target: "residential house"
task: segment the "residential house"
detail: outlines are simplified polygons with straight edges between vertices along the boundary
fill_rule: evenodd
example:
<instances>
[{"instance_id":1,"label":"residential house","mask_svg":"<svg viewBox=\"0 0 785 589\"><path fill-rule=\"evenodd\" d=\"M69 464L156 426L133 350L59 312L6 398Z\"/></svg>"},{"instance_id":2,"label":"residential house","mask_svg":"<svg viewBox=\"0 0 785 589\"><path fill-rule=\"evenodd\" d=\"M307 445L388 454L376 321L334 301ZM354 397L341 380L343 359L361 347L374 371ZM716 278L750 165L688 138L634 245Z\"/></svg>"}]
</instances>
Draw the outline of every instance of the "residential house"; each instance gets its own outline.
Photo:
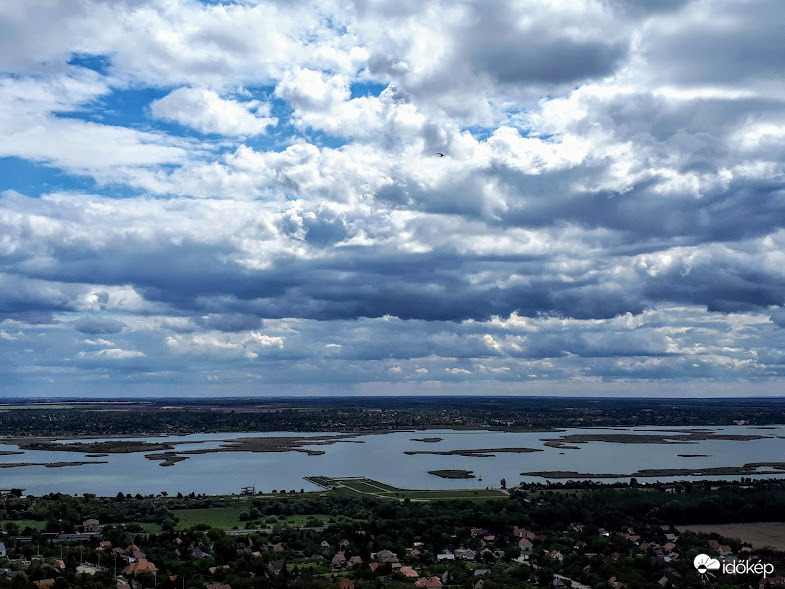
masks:
<instances>
[{"instance_id":1,"label":"residential house","mask_svg":"<svg viewBox=\"0 0 785 589\"><path fill-rule=\"evenodd\" d=\"M40 580L32 582L39 589L50 589L54 586L55 582L55 578L49 578Z\"/></svg>"},{"instance_id":2,"label":"residential house","mask_svg":"<svg viewBox=\"0 0 785 589\"><path fill-rule=\"evenodd\" d=\"M399 562L398 555L386 549L376 553L375 557L378 562L383 563L391 563L391 564Z\"/></svg>"},{"instance_id":3,"label":"residential house","mask_svg":"<svg viewBox=\"0 0 785 589\"><path fill-rule=\"evenodd\" d=\"M408 578L416 578L420 577L416 570L409 566L402 566L399 572L404 576Z\"/></svg>"},{"instance_id":4,"label":"residential house","mask_svg":"<svg viewBox=\"0 0 785 589\"><path fill-rule=\"evenodd\" d=\"M123 568L123 572L127 574L133 574L143 572L155 573L158 569L154 564L150 562L145 559L141 559L135 562L134 562Z\"/></svg>"},{"instance_id":5,"label":"residential house","mask_svg":"<svg viewBox=\"0 0 785 589\"><path fill-rule=\"evenodd\" d=\"M2 542L0 542L0 557L5 557L7 556L7 552L5 544Z\"/></svg>"},{"instance_id":6,"label":"residential house","mask_svg":"<svg viewBox=\"0 0 785 589\"><path fill-rule=\"evenodd\" d=\"M362 558L359 556L354 556L350 558L349 558L347 562L347 566L350 568L357 567L355 566L360 566L364 563L363 562Z\"/></svg>"},{"instance_id":7,"label":"residential house","mask_svg":"<svg viewBox=\"0 0 785 589\"><path fill-rule=\"evenodd\" d=\"M20 577L26 581L27 577L26 571L20 570L16 571L8 568L0 568L0 577L6 577L11 579L15 579L16 577Z\"/></svg>"},{"instance_id":8,"label":"residential house","mask_svg":"<svg viewBox=\"0 0 785 589\"><path fill-rule=\"evenodd\" d=\"M131 551L128 555L135 560L146 558L146 554L142 551L137 548L136 549Z\"/></svg>"},{"instance_id":9,"label":"residential house","mask_svg":"<svg viewBox=\"0 0 785 589\"><path fill-rule=\"evenodd\" d=\"M206 586L206 589L231 589L231 586L228 584L210 584Z\"/></svg>"},{"instance_id":10,"label":"residential house","mask_svg":"<svg viewBox=\"0 0 785 589\"><path fill-rule=\"evenodd\" d=\"M518 543L520 550L525 553L532 551L533 547L533 543L529 539L524 537Z\"/></svg>"},{"instance_id":11,"label":"residential house","mask_svg":"<svg viewBox=\"0 0 785 589\"><path fill-rule=\"evenodd\" d=\"M99 533L102 531L102 527L100 525L99 520L91 518L83 521L83 525L82 525L84 533Z\"/></svg>"},{"instance_id":12,"label":"residential house","mask_svg":"<svg viewBox=\"0 0 785 589\"><path fill-rule=\"evenodd\" d=\"M284 560L278 560L268 563L267 569L270 574L276 575L281 573L285 568L285 564Z\"/></svg>"},{"instance_id":13,"label":"residential house","mask_svg":"<svg viewBox=\"0 0 785 589\"><path fill-rule=\"evenodd\" d=\"M94 575L98 572L98 568L90 565L84 564L78 564L75 571L79 574Z\"/></svg>"},{"instance_id":14,"label":"residential house","mask_svg":"<svg viewBox=\"0 0 785 589\"><path fill-rule=\"evenodd\" d=\"M530 540L536 537L534 533L526 529L516 526L513 528L513 532L516 537L522 538L526 538Z\"/></svg>"},{"instance_id":15,"label":"residential house","mask_svg":"<svg viewBox=\"0 0 785 589\"><path fill-rule=\"evenodd\" d=\"M491 550L487 548L484 548L480 553L481 557L485 559L489 557L493 557L494 559L496 558L496 554Z\"/></svg>"},{"instance_id":16,"label":"residential house","mask_svg":"<svg viewBox=\"0 0 785 589\"><path fill-rule=\"evenodd\" d=\"M354 586L353 581L347 578L343 578L339 580L339 589L354 589Z\"/></svg>"},{"instance_id":17,"label":"residential house","mask_svg":"<svg viewBox=\"0 0 785 589\"><path fill-rule=\"evenodd\" d=\"M333 557L331 562L332 566L337 567L345 567L347 563L347 560L343 551L338 551Z\"/></svg>"},{"instance_id":18,"label":"residential house","mask_svg":"<svg viewBox=\"0 0 785 589\"><path fill-rule=\"evenodd\" d=\"M426 588L439 588L443 587L442 581L439 577L433 576L435 577L425 577L421 578L415 583L415 587Z\"/></svg>"}]
</instances>

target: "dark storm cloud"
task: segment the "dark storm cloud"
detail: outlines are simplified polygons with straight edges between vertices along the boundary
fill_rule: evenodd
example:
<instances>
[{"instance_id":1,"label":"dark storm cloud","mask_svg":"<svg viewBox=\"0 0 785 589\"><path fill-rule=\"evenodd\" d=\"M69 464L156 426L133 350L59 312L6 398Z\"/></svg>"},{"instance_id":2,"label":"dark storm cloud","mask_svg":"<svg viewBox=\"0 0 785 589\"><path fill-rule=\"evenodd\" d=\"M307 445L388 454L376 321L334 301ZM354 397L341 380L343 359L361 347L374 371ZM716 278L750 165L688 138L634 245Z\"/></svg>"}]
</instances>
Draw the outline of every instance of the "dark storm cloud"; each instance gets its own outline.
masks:
<instances>
[{"instance_id":1,"label":"dark storm cloud","mask_svg":"<svg viewBox=\"0 0 785 589\"><path fill-rule=\"evenodd\" d=\"M659 238L679 238L678 244L697 244L712 241L736 241L765 235L785 224L785 209L781 205L785 183L767 180L759 181L741 180L708 190L698 199L689 189L664 198L656 191L661 180L652 178L636 183L622 194L612 191L587 191L564 198L548 197L544 191L548 185L546 178L523 175L513 171L502 175L513 193L521 197L511 199L510 210L502 216L505 224L527 227L541 227L550 225L554 219L575 223L585 227L610 229L619 232L619 238L628 244L637 243L645 246L647 241ZM552 178L555 184L565 184L576 177L575 172L555 173ZM739 222L740 215L744 217L744 222Z\"/></svg>"},{"instance_id":2,"label":"dark storm cloud","mask_svg":"<svg viewBox=\"0 0 785 589\"><path fill-rule=\"evenodd\" d=\"M615 0L611 3L617 11L629 14L636 17L641 17L656 14L660 14L678 10L689 4L692 0Z\"/></svg>"},{"instance_id":3,"label":"dark storm cloud","mask_svg":"<svg viewBox=\"0 0 785 589\"><path fill-rule=\"evenodd\" d=\"M770 320L774 323L780 327L785 327L785 308L777 308L771 315Z\"/></svg>"},{"instance_id":4,"label":"dark storm cloud","mask_svg":"<svg viewBox=\"0 0 785 589\"><path fill-rule=\"evenodd\" d=\"M397 2L361 2L360 30L372 29L382 39L368 58L369 69L374 75L393 79L400 89L419 99L433 99L451 111L473 116L469 103L479 104L496 93L497 88L505 88L515 94L544 94L555 87L568 86L612 74L626 60L630 50L630 37L614 16L614 12L598 1L572 5L564 10L545 4L527 5L507 0L490 0L481 3L459 2L437 9L436 4L423 2L412 12L396 10ZM421 24L442 11L453 13L434 23L434 40L440 40L438 51L429 53L421 51L428 45L418 41L410 23Z\"/></svg>"},{"instance_id":5,"label":"dark storm cloud","mask_svg":"<svg viewBox=\"0 0 785 589\"><path fill-rule=\"evenodd\" d=\"M54 285L12 274L5 274L0 271L0 316L12 318L22 318L27 317L38 320L47 318L53 311L66 311L73 310L73 298L80 288L67 285Z\"/></svg>"},{"instance_id":6,"label":"dark storm cloud","mask_svg":"<svg viewBox=\"0 0 785 589\"><path fill-rule=\"evenodd\" d=\"M667 270L652 277L645 277L646 283L644 294L652 300L665 300L706 306L709 311L730 312L739 312L757 310L764 312L767 307L785 304L785 278L780 273L750 265L750 258L742 256L735 256L728 251L715 251L692 265L688 263L671 265Z\"/></svg>"},{"instance_id":7,"label":"dark storm cloud","mask_svg":"<svg viewBox=\"0 0 785 589\"><path fill-rule=\"evenodd\" d=\"M221 390L241 382L253 394L257 383L395 383L511 381L610 379L763 379L782 375L785 328L785 102L783 98L783 8L771 0L737 3L726 0L583 0L578 2L358 0L354 2L153 3L135 0L67 8L34 1L13 14L7 42L0 37L0 155L14 162L50 162L28 197L7 189L0 197L0 370L4 382L99 382L187 383L190 391ZM148 109L127 110L124 92L128 87L149 104L174 88L212 98L199 114L201 127L234 130L230 136L201 135L197 143L188 127L161 126ZM245 133L245 124L270 107L279 123L267 137ZM1 190L32 174L21 167ZM87 56L112 56L94 71Z\"/></svg>"},{"instance_id":8,"label":"dark storm cloud","mask_svg":"<svg viewBox=\"0 0 785 589\"><path fill-rule=\"evenodd\" d=\"M323 320L386 316L437 321L486 320L493 316L549 314L580 319L613 317L625 313L637 313L660 301L699 304L723 311L752 309L781 304L782 281L776 274L757 270L746 258L719 250L710 253L708 262L683 252L684 260L653 276L647 269L633 270L636 261L628 255L603 261L585 258L586 269L555 270L561 262L544 255L459 255L444 249L419 254L393 253L381 248L342 247L309 259L281 256L261 270L244 267L229 260L233 253L230 243L208 245L181 239L177 245L166 243L135 245L128 241L92 249L87 244L61 243L48 246L63 262L31 273L37 278L77 284L91 282L119 286L130 284L148 301L162 303L181 314L196 316L194 326L222 331L259 329L261 317L297 317ZM718 211L722 223L684 205L683 210L668 210L680 201L672 199L665 203L633 193L612 198L604 196L590 200L584 194L570 204L543 201L551 209L538 213L533 206L520 212L522 224L533 224L539 214L544 226L547 215L613 229L629 238L637 227L637 240L683 233L691 243L716 233L727 239L764 233L753 224L758 216L764 228L777 223L775 192L770 199L740 189L725 191L736 199L735 208L706 197L699 204ZM747 202L750 225L738 224L738 208ZM111 302L111 296L100 290L94 297L103 308ZM84 327L87 333L113 333L100 327ZM61 309L74 306L65 294L61 294ZM564 261L576 262L581 258L577 251ZM630 268L623 274L613 269L618 265ZM190 329L178 323L175 328L183 332Z\"/></svg>"},{"instance_id":9,"label":"dark storm cloud","mask_svg":"<svg viewBox=\"0 0 785 589\"><path fill-rule=\"evenodd\" d=\"M656 23L647 29L642 48L655 76L676 82L695 83L736 84L743 81L776 79L782 76L782 64L785 59L785 46L782 42L782 32L785 21L781 3L777 0L762 0L746 3L725 0L714 2L698 2L678 20Z\"/></svg>"},{"instance_id":10,"label":"dark storm cloud","mask_svg":"<svg viewBox=\"0 0 785 589\"><path fill-rule=\"evenodd\" d=\"M207 329L214 330L232 332L260 329L262 325L261 319L257 316L239 313L212 313L194 319L196 324Z\"/></svg>"},{"instance_id":11,"label":"dark storm cloud","mask_svg":"<svg viewBox=\"0 0 785 589\"><path fill-rule=\"evenodd\" d=\"M628 50L627 41L601 37L575 38L567 34L555 23L545 29L534 25L520 26L521 16L514 3L499 0L484 2L471 8L469 18L459 35L454 54L444 72L454 72L467 64L475 73L488 75L492 80L504 84L552 84L573 83L589 78L607 75L616 69Z\"/></svg>"},{"instance_id":12,"label":"dark storm cloud","mask_svg":"<svg viewBox=\"0 0 785 589\"><path fill-rule=\"evenodd\" d=\"M111 317L85 317L72 322L72 324L76 330L82 333L91 335L110 334L120 333L127 325L123 322L112 318Z\"/></svg>"}]
</instances>

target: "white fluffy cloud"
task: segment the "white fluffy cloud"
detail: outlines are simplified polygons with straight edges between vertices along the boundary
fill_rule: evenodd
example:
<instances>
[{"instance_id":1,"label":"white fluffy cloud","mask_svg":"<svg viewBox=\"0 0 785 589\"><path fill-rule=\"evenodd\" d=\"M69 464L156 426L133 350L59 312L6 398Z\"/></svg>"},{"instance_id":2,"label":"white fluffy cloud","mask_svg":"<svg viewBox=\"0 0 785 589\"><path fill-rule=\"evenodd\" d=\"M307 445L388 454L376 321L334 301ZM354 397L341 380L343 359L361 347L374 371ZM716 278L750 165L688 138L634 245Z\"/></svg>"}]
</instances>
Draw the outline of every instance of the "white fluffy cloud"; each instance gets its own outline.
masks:
<instances>
[{"instance_id":1,"label":"white fluffy cloud","mask_svg":"<svg viewBox=\"0 0 785 589\"><path fill-rule=\"evenodd\" d=\"M283 383L344 383L371 391L381 386L441 386L476 391L488 381L516 393L537 382L544 392L639 383L702 388L731 382L763 394L781 385L784 341L785 237L782 201L785 153L785 87L777 41L784 11L772 0L737 5L725 0L539 2L504 0L440 2L399 0L202 2L161 0L52 2L33 0L10 5L0 26L0 232L0 376L10 387L47 392L46 378L158 387L164 382L221 383L238 393Z\"/></svg>"},{"instance_id":2,"label":"white fluffy cloud","mask_svg":"<svg viewBox=\"0 0 785 589\"><path fill-rule=\"evenodd\" d=\"M269 105L256 100L244 102L222 98L215 91L195 88L178 88L164 97L151 103L151 110L154 117L179 123L205 133L213 133L232 136L252 136L265 133L268 127L276 125L277 119L269 116Z\"/></svg>"}]
</instances>

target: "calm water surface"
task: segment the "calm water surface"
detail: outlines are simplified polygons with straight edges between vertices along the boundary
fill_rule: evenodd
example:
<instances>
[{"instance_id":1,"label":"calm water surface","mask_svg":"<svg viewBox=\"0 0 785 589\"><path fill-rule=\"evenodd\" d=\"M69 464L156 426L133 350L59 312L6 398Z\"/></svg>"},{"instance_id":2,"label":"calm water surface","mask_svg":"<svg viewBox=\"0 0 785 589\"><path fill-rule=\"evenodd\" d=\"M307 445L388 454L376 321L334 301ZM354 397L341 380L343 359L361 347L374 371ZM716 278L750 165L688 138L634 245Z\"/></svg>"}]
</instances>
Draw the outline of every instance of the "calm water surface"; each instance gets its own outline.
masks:
<instances>
[{"instance_id":1,"label":"calm water surface","mask_svg":"<svg viewBox=\"0 0 785 589\"><path fill-rule=\"evenodd\" d=\"M303 477L311 475L344 476L365 476L404 488L433 489L497 487L502 477L511 485L521 481L544 481L539 477L524 477L519 473L531 471L575 471L583 473L631 473L641 469L740 466L750 462L777 462L785 460L785 425L767 429L743 426L705 428L659 428L567 429L562 432L528 432L522 433L487 431L425 430L358 436L352 439L362 442L306 446L326 453L315 457L294 451L269 453L231 452L195 455L170 467L164 467L144 457L145 452L111 455L98 458L86 458L81 452L27 451L20 455L0 456L0 463L102 461L108 463L56 468L33 466L0 469L0 488L25 488L27 493L38 495L50 492L116 494L119 490L127 493L190 492L217 494L239 492L242 486L253 485L262 492L277 489L316 490ZM765 439L747 441L713 440L674 444L631 444L596 442L580 444L580 450L545 447L542 440L571 434L592 433L641 433L707 430L719 433L766 435ZM176 446L178 451L220 447L221 441L241 438L282 436L311 437L320 433L266 432L241 434L227 433L119 439L155 441L190 442ZM494 457L475 457L403 454L408 450L449 450L506 447L542 448L542 452L521 454L499 453ZM470 469L481 479L443 479L427 473L437 469ZM416 442L410 438L439 437L444 439L437 443ZM15 445L0 444L0 450L19 450ZM683 458L677 454L707 454L703 457ZM740 477L725 476L712 478L736 479Z\"/></svg>"}]
</instances>

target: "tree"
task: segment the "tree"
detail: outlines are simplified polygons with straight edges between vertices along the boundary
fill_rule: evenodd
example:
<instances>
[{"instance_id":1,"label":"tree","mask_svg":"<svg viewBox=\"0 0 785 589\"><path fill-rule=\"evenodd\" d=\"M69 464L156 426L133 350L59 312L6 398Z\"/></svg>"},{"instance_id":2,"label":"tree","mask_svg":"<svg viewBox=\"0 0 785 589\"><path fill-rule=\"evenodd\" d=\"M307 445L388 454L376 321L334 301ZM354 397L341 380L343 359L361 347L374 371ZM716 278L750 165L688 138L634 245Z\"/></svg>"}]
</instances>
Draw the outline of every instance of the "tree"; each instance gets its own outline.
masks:
<instances>
[{"instance_id":1,"label":"tree","mask_svg":"<svg viewBox=\"0 0 785 589\"><path fill-rule=\"evenodd\" d=\"M506 489L507 487L507 483L505 478L502 478L500 482L501 489Z\"/></svg>"}]
</instances>

